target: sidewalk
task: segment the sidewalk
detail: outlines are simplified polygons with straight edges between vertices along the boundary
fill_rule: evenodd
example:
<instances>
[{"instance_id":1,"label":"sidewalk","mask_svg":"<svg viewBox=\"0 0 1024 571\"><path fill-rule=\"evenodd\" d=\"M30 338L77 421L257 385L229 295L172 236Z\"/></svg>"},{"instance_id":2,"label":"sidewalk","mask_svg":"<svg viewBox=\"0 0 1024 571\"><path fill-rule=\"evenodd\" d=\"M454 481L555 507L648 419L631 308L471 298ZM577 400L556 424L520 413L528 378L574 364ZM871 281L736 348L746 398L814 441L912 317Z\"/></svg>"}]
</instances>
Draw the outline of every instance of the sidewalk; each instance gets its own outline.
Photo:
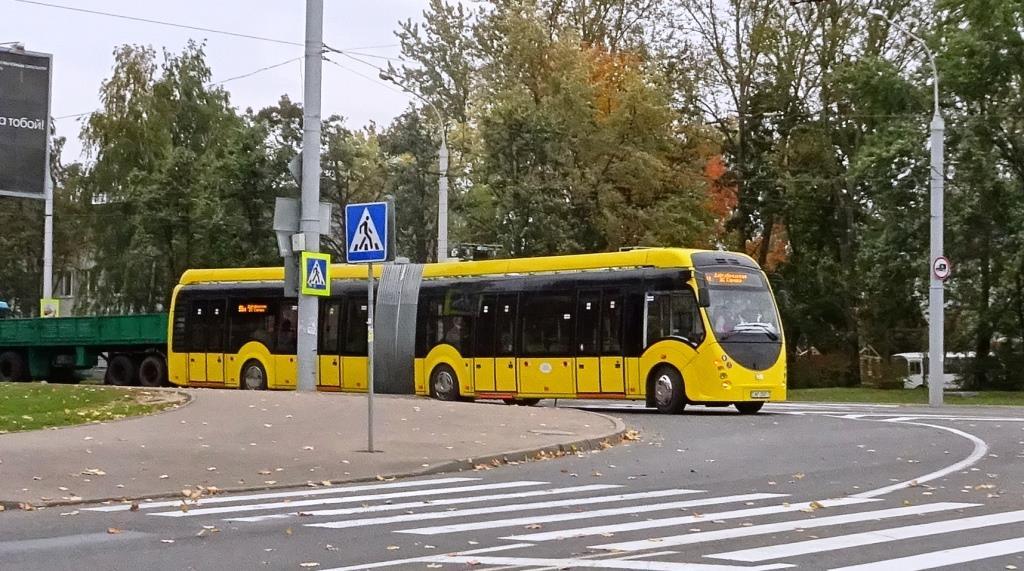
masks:
<instances>
[{"instance_id":1,"label":"sidewalk","mask_svg":"<svg viewBox=\"0 0 1024 571\"><path fill-rule=\"evenodd\" d=\"M367 403L365 395L281 392L260 392L190 389L191 403L178 409L156 415L102 424L0 435L0 504L12 508L21 503L40 505L181 494L182 490L196 485L231 490L349 481L387 476L455 470L507 455L510 460L561 447L596 448L603 439L614 440L625 428L616 419L577 410L480 403L448 403L424 398L380 395L375 397L375 447L381 453L367 454Z\"/></svg>"}]
</instances>

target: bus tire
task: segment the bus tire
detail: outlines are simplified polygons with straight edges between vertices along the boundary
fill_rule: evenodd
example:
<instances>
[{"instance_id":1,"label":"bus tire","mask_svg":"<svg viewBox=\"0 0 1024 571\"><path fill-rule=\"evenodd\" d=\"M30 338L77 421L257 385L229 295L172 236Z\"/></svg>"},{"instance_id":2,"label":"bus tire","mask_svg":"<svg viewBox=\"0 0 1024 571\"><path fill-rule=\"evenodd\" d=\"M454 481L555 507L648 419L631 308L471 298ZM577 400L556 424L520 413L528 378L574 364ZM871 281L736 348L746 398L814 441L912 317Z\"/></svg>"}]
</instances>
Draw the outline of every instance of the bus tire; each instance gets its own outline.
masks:
<instances>
[{"instance_id":1,"label":"bus tire","mask_svg":"<svg viewBox=\"0 0 1024 571\"><path fill-rule=\"evenodd\" d=\"M133 386L138 384L138 370L136 365L128 355L118 355L109 360L104 380L104 383L108 385L121 386Z\"/></svg>"},{"instance_id":2,"label":"bus tire","mask_svg":"<svg viewBox=\"0 0 1024 571\"><path fill-rule=\"evenodd\" d=\"M668 414L679 414L685 409L686 403L685 389L682 377L678 371L672 367L663 366L654 370L650 378L648 390L653 391L655 408L661 413Z\"/></svg>"},{"instance_id":3,"label":"bus tire","mask_svg":"<svg viewBox=\"0 0 1024 571\"><path fill-rule=\"evenodd\" d=\"M432 396L441 401L455 401L460 400L459 388L457 377L453 369L447 365L443 364L437 366L432 372L430 380L430 391Z\"/></svg>"},{"instance_id":4,"label":"bus tire","mask_svg":"<svg viewBox=\"0 0 1024 571\"><path fill-rule=\"evenodd\" d=\"M765 402L757 401L750 401L746 402L736 402L734 405L741 415L750 415L758 413L762 408Z\"/></svg>"},{"instance_id":5,"label":"bus tire","mask_svg":"<svg viewBox=\"0 0 1024 571\"><path fill-rule=\"evenodd\" d=\"M535 406L542 400L539 398L519 398L521 399L516 399L515 404L522 406Z\"/></svg>"},{"instance_id":6,"label":"bus tire","mask_svg":"<svg viewBox=\"0 0 1024 571\"><path fill-rule=\"evenodd\" d=\"M25 361L21 354L12 351L0 353L0 381L5 382L16 382L28 380L26 373Z\"/></svg>"},{"instance_id":7,"label":"bus tire","mask_svg":"<svg viewBox=\"0 0 1024 571\"><path fill-rule=\"evenodd\" d=\"M159 387L167 385L167 371L164 359L158 355L150 355L143 359L138 368L138 377L140 385L146 387Z\"/></svg>"},{"instance_id":8,"label":"bus tire","mask_svg":"<svg viewBox=\"0 0 1024 571\"><path fill-rule=\"evenodd\" d=\"M257 360L253 359L246 362L241 369L239 388L246 390L267 390L267 375L265 367Z\"/></svg>"}]
</instances>

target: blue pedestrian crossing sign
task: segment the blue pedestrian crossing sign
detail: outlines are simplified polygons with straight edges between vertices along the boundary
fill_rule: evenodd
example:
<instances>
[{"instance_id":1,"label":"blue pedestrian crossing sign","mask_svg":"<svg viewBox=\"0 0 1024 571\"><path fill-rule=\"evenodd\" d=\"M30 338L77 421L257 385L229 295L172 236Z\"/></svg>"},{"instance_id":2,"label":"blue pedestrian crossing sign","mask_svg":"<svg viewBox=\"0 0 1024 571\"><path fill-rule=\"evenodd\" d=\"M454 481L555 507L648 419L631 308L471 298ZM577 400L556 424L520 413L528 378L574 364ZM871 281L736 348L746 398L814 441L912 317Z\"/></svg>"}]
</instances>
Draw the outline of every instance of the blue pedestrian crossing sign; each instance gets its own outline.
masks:
<instances>
[{"instance_id":1,"label":"blue pedestrian crossing sign","mask_svg":"<svg viewBox=\"0 0 1024 571\"><path fill-rule=\"evenodd\" d=\"M308 252L302 252L300 261L301 275L301 291L302 295L330 296L330 277L329 273L330 263L330 255Z\"/></svg>"},{"instance_id":2,"label":"blue pedestrian crossing sign","mask_svg":"<svg viewBox=\"0 0 1024 571\"><path fill-rule=\"evenodd\" d=\"M346 244L347 262L352 263L364 263L383 262L389 259L388 245L390 228L388 228L389 217L388 209L389 205L385 202L352 204L346 206Z\"/></svg>"}]
</instances>

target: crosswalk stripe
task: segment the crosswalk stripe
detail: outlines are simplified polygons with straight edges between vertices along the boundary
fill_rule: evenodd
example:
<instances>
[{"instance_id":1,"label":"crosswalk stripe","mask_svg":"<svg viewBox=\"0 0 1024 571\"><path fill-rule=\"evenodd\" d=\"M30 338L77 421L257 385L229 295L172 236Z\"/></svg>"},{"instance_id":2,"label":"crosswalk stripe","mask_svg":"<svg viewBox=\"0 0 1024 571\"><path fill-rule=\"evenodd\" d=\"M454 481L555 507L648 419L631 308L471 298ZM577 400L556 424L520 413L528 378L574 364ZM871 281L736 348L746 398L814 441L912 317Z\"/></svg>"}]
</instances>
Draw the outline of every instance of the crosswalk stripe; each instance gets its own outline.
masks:
<instances>
[{"instance_id":1,"label":"crosswalk stripe","mask_svg":"<svg viewBox=\"0 0 1024 571\"><path fill-rule=\"evenodd\" d=\"M711 558L750 562L757 562L807 554L838 550L867 545L871 545L908 539L1007 524L1018 523L1024 521L1024 510L993 514L878 530L833 537L803 541L716 554L706 556Z\"/></svg>"},{"instance_id":2,"label":"crosswalk stripe","mask_svg":"<svg viewBox=\"0 0 1024 571\"><path fill-rule=\"evenodd\" d=\"M649 529L710 521L712 519L734 519L746 517L753 517L808 509L807 504L790 504L787 503L767 506L696 515L691 515L604 525L504 537L503 539L517 538L516 540L528 541L520 538L531 537L530 541L546 541L557 540L594 535ZM820 502L823 506L846 505L863 503L863 500L827 500Z\"/></svg>"},{"instance_id":3,"label":"crosswalk stripe","mask_svg":"<svg viewBox=\"0 0 1024 571\"><path fill-rule=\"evenodd\" d=\"M1024 551L1024 537L1011 539L952 549L948 549L922 554L835 569L831 571L886 571L897 568L901 571L917 571L949 566L1017 553Z\"/></svg>"},{"instance_id":4,"label":"crosswalk stripe","mask_svg":"<svg viewBox=\"0 0 1024 571\"><path fill-rule=\"evenodd\" d=\"M634 551L656 549L714 541L804 529L818 528L849 523L863 522L910 515L918 515L977 506L981 504L943 502L938 503L854 513L810 519L793 520L740 528L734 528L703 532L592 546L592 549L627 551ZM706 514L703 520L723 519L721 514ZM828 504L821 502L828 507L834 507L838 504ZM864 500L856 498L848 498L855 500L859 503Z\"/></svg>"},{"instance_id":5,"label":"crosswalk stripe","mask_svg":"<svg viewBox=\"0 0 1024 571\"><path fill-rule=\"evenodd\" d=\"M794 567L789 564L773 564L754 567L741 567L729 565L697 563L667 562L643 560L629 560L617 559L593 560L578 558L550 558L462 555L419 557L415 562L424 563L478 565L510 565L518 567L549 566L561 569L578 569L583 568L614 569L638 571L769 571ZM348 567L330 571L337 571L355 569L362 569L366 567Z\"/></svg>"},{"instance_id":6,"label":"crosswalk stripe","mask_svg":"<svg viewBox=\"0 0 1024 571\"><path fill-rule=\"evenodd\" d=\"M595 485L588 485L511 493L453 498L449 498L351 508L305 511L301 512L302 516L310 517L347 515L449 505L454 505L499 500L515 499L571 493L579 493L612 489L623 487L619 485ZM286 514L275 514L247 517L229 518L224 521L239 522L257 522L295 517L299 515L299 511Z\"/></svg>"},{"instance_id":7,"label":"crosswalk stripe","mask_svg":"<svg viewBox=\"0 0 1024 571\"><path fill-rule=\"evenodd\" d=\"M389 489L396 489L476 481L481 478L465 477L451 477L429 480L420 480L342 487L311 488L300 491L291 491L241 495L229 495L205 497L201 499L202 505L248 501L326 495ZM147 502L139 502L140 509L151 509L181 506L182 500L171 501ZM84 511L108 512L127 511L132 507L128 504L117 504L117 505L83 508Z\"/></svg>"},{"instance_id":8,"label":"crosswalk stripe","mask_svg":"<svg viewBox=\"0 0 1024 571\"><path fill-rule=\"evenodd\" d=\"M352 566L341 567L322 570L325 571L362 571L371 569L386 568L393 568L404 564L425 562L422 560L431 558L434 556L426 556L392 560L370 563L365 563ZM507 545L454 552L443 555L441 557L454 556L466 556L475 554L490 553L513 550L531 546L533 544L517 543Z\"/></svg>"},{"instance_id":9,"label":"crosswalk stripe","mask_svg":"<svg viewBox=\"0 0 1024 571\"><path fill-rule=\"evenodd\" d=\"M482 515L553 508L654 498L697 493L702 491L685 489L671 489L607 496L602 496L533 503L507 505L465 510L454 509L441 512L429 512L417 514L407 514L396 516L307 524L307 526L335 529L416 521L444 519ZM631 511L638 508L630 508Z\"/></svg>"},{"instance_id":10,"label":"crosswalk stripe","mask_svg":"<svg viewBox=\"0 0 1024 571\"><path fill-rule=\"evenodd\" d=\"M687 508L735 502L785 497L785 494L761 494L747 494L654 504L568 513L495 520L402 530L397 530L398 533L429 535L524 525L597 518L603 517Z\"/></svg>"},{"instance_id":11,"label":"crosswalk stripe","mask_svg":"<svg viewBox=\"0 0 1024 571\"><path fill-rule=\"evenodd\" d=\"M543 485L548 482L536 481L514 481L489 484L396 492L377 494L346 496L295 501L237 505L211 508L190 509L186 511L176 510L151 514L166 517L190 517L224 513L269 510L283 508L293 508L322 505L326 505L421 496L442 495L488 490L516 488Z\"/></svg>"}]
</instances>

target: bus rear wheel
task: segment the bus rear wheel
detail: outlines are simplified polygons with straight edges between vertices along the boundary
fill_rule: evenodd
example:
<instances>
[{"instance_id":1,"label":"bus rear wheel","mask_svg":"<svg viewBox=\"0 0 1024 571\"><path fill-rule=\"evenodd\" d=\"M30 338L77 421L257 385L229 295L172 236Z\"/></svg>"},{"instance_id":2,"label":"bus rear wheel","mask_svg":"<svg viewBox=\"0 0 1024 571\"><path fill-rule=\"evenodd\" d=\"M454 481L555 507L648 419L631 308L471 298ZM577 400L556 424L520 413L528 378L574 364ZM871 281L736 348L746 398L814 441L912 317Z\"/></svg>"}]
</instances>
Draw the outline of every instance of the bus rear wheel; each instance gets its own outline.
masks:
<instances>
[{"instance_id":1,"label":"bus rear wheel","mask_svg":"<svg viewBox=\"0 0 1024 571\"><path fill-rule=\"evenodd\" d=\"M536 406L540 402L541 398L507 398L502 401L508 405L531 406Z\"/></svg>"},{"instance_id":2,"label":"bus rear wheel","mask_svg":"<svg viewBox=\"0 0 1024 571\"><path fill-rule=\"evenodd\" d=\"M653 390L655 406L659 412L666 414L675 414L680 413L685 409L686 403L685 391L682 377L676 370L670 367L661 367L655 371L649 390Z\"/></svg>"},{"instance_id":3,"label":"bus rear wheel","mask_svg":"<svg viewBox=\"0 0 1024 571\"><path fill-rule=\"evenodd\" d=\"M765 402L755 401L752 402L740 402L734 403L734 405L740 414L748 415L755 414L761 410Z\"/></svg>"},{"instance_id":4,"label":"bus rear wheel","mask_svg":"<svg viewBox=\"0 0 1024 571\"><path fill-rule=\"evenodd\" d=\"M165 362L162 357L155 355L151 355L144 358L139 366L139 377L140 385L146 387L159 387L167 384L167 374Z\"/></svg>"},{"instance_id":5,"label":"bus rear wheel","mask_svg":"<svg viewBox=\"0 0 1024 571\"><path fill-rule=\"evenodd\" d=\"M15 382L28 380L26 373L25 362L22 356L18 352L9 351L0 353L0 381L5 382Z\"/></svg>"},{"instance_id":6,"label":"bus rear wheel","mask_svg":"<svg viewBox=\"0 0 1024 571\"><path fill-rule=\"evenodd\" d=\"M246 390L265 390L267 387L267 377L266 370L260 362L255 360L250 360L245 363L242 370L240 387Z\"/></svg>"},{"instance_id":7,"label":"bus rear wheel","mask_svg":"<svg viewBox=\"0 0 1024 571\"><path fill-rule=\"evenodd\" d=\"M133 386L138 384L137 366L128 355L118 355L109 360L104 380L104 384L119 386Z\"/></svg>"},{"instance_id":8,"label":"bus rear wheel","mask_svg":"<svg viewBox=\"0 0 1024 571\"><path fill-rule=\"evenodd\" d=\"M457 378L453 370L448 365L440 365L434 369L431 376L430 385L433 396L439 400L446 401L455 401L459 400L459 391Z\"/></svg>"}]
</instances>

